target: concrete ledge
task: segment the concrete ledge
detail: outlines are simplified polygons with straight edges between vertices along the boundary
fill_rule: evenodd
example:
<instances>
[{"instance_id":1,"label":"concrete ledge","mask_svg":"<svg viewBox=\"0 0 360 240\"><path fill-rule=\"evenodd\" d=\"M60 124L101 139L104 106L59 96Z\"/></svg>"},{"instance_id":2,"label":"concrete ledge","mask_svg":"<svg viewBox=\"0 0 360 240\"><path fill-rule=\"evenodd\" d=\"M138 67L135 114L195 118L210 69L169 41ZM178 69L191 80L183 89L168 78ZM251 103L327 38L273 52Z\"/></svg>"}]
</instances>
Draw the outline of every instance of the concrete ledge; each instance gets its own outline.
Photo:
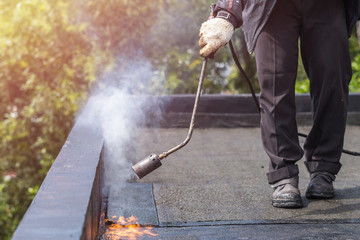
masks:
<instances>
[{"instance_id":1,"label":"concrete ledge","mask_svg":"<svg viewBox=\"0 0 360 240\"><path fill-rule=\"evenodd\" d=\"M258 127L260 120L257 108L250 94L242 94L240 95L202 95L200 99L196 121L196 127L206 128L213 127ZM149 112L145 124L148 127L162 127L166 128L183 127L188 127L190 121L195 99L195 95L168 95L166 96L150 96L146 101L155 108L161 107L163 114L160 121L156 122L152 120L160 118L157 116L150 116L155 113ZM297 94L296 98L297 120L299 125L312 125L312 114L311 103L309 94ZM349 98L348 124L353 125L360 125L360 93L352 93Z\"/></svg>"},{"instance_id":2,"label":"concrete ledge","mask_svg":"<svg viewBox=\"0 0 360 240\"><path fill-rule=\"evenodd\" d=\"M48 173L33 201L14 234L13 240L24 239L30 240L47 239L55 240L76 239L97 239L101 208L102 163L101 158L101 154L103 147L103 139L100 132L90 126L83 126L78 122L73 128L68 138L54 163Z\"/></svg>"}]
</instances>

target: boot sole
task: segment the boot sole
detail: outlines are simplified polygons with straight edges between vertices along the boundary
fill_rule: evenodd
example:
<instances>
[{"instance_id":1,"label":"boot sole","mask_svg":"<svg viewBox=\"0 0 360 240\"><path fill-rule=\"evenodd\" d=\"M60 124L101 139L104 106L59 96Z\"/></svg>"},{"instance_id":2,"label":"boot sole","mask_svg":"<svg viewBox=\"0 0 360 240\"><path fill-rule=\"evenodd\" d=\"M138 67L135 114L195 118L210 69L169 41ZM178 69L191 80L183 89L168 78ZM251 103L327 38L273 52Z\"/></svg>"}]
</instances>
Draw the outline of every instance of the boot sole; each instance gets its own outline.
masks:
<instances>
[{"instance_id":1,"label":"boot sole","mask_svg":"<svg viewBox=\"0 0 360 240\"><path fill-rule=\"evenodd\" d=\"M306 198L311 199L329 199L334 198L335 194L331 192L330 193L326 193L312 192L306 192Z\"/></svg>"},{"instance_id":2,"label":"boot sole","mask_svg":"<svg viewBox=\"0 0 360 240\"><path fill-rule=\"evenodd\" d=\"M272 200L272 204L274 207L281 208L302 208L303 206L303 205L301 200L295 201L286 201L276 200Z\"/></svg>"}]
</instances>

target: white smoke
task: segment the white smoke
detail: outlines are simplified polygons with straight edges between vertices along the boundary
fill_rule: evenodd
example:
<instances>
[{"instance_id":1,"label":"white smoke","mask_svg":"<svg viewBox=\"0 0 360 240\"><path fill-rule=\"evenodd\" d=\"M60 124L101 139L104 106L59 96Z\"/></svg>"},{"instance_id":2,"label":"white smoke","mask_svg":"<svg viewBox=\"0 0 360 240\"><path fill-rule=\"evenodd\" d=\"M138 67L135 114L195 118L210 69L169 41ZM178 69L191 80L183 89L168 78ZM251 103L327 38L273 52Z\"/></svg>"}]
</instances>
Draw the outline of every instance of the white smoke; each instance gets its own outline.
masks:
<instances>
[{"instance_id":1,"label":"white smoke","mask_svg":"<svg viewBox=\"0 0 360 240\"><path fill-rule=\"evenodd\" d=\"M149 102L149 99L143 95L149 93L155 93L150 90L153 80L158 77L154 72L150 63L143 60L120 65L126 66L104 74L99 79L87 103L81 113L78 120L87 125L101 129L104 139L104 152L103 156L105 171L105 189L112 185L120 186L126 183L133 175L131 167L133 159L129 159L129 156L133 156L136 154L129 154L133 151L135 134L137 129L145 123L146 112L150 109L160 118L161 114L160 105ZM157 121L153 117L151 121Z\"/></svg>"}]
</instances>

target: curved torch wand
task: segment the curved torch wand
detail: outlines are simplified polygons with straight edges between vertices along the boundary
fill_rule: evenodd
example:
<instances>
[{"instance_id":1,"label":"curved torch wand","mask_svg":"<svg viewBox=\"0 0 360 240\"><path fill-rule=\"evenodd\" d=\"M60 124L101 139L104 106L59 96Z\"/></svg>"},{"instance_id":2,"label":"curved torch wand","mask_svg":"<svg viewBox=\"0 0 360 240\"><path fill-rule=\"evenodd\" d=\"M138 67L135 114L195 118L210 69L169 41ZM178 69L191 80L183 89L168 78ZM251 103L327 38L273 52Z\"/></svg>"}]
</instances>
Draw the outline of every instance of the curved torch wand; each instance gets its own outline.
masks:
<instances>
[{"instance_id":1,"label":"curved torch wand","mask_svg":"<svg viewBox=\"0 0 360 240\"><path fill-rule=\"evenodd\" d=\"M204 80L207 63L208 58L204 58L204 59L198 85L195 101L194 105L188 133L186 138L183 142L171 149L163 153L158 156L156 154L152 154L133 166L132 168L139 179L140 179L161 166L161 161L168 156L173 153L184 147L191 139L195 123L195 120L198 106L202 89L203 82Z\"/></svg>"}]
</instances>

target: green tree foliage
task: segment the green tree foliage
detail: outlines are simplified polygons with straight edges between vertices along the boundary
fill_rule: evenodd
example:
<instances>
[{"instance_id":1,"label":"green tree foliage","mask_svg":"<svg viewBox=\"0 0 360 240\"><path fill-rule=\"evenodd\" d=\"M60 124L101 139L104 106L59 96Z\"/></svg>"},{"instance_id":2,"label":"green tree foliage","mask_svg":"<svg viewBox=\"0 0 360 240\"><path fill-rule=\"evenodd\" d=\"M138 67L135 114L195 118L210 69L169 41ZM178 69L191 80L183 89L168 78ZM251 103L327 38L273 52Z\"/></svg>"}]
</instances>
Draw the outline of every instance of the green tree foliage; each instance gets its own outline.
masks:
<instances>
[{"instance_id":1,"label":"green tree foliage","mask_svg":"<svg viewBox=\"0 0 360 240\"><path fill-rule=\"evenodd\" d=\"M162 71L165 80L161 89L163 93L195 93L197 88L200 73L202 64L202 59L198 56L199 49L198 45L199 33L199 28L204 21L206 21L209 16L210 11L209 7L211 2L204 0L191 0L187 1L169 0L163 2L163 4L158 6L158 11L155 22L149 30L144 35L147 41L144 45L144 54L152 63L156 69ZM209 61L206 80L203 87L204 93L218 93L227 87L227 81L225 77L232 67L228 64L230 60L228 52L224 49L216 55L215 60Z\"/></svg>"},{"instance_id":2,"label":"green tree foliage","mask_svg":"<svg viewBox=\"0 0 360 240\"><path fill-rule=\"evenodd\" d=\"M79 99L83 98L90 82L94 80L93 58L87 55L92 47L82 34L84 27L80 25L74 25L69 22L67 13L70 5L69 1L17 0L1 0L0 5L0 93L0 132L1 136L0 145L0 188L1 192L0 201L0 239L8 238L20 220L54 159L61 147L73 123L73 117L79 105Z\"/></svg>"},{"instance_id":3,"label":"green tree foliage","mask_svg":"<svg viewBox=\"0 0 360 240\"><path fill-rule=\"evenodd\" d=\"M74 2L75 8L79 9L78 14L76 17L80 22L87 24L86 34L104 51L110 53L113 55L122 55L128 57L136 56L143 48L147 40L144 33L153 25L156 18L157 10L163 1L159 0L105 0L79 0Z\"/></svg>"},{"instance_id":4,"label":"green tree foliage","mask_svg":"<svg viewBox=\"0 0 360 240\"><path fill-rule=\"evenodd\" d=\"M0 131L1 135L0 150L0 239L9 239L22 217L64 142L73 123L75 114L97 76L105 69L109 70L114 66L115 58L118 54L123 54L127 57L137 54L146 40L142 34L154 21L156 1L141 1L113 0L109 1L37 0L0 0ZM79 11L72 11L75 7Z\"/></svg>"},{"instance_id":5,"label":"green tree foliage","mask_svg":"<svg viewBox=\"0 0 360 240\"><path fill-rule=\"evenodd\" d=\"M352 64L353 74L349 87L350 92L360 92L360 55L359 42L356 36L356 32L354 29L354 33L351 36L349 40L350 50L352 60ZM357 27L359 26L358 24Z\"/></svg>"},{"instance_id":6,"label":"green tree foliage","mask_svg":"<svg viewBox=\"0 0 360 240\"><path fill-rule=\"evenodd\" d=\"M360 54L359 53L354 59L352 63L353 74L351 82L349 86L349 90L352 92L359 92L360 90Z\"/></svg>"}]
</instances>

